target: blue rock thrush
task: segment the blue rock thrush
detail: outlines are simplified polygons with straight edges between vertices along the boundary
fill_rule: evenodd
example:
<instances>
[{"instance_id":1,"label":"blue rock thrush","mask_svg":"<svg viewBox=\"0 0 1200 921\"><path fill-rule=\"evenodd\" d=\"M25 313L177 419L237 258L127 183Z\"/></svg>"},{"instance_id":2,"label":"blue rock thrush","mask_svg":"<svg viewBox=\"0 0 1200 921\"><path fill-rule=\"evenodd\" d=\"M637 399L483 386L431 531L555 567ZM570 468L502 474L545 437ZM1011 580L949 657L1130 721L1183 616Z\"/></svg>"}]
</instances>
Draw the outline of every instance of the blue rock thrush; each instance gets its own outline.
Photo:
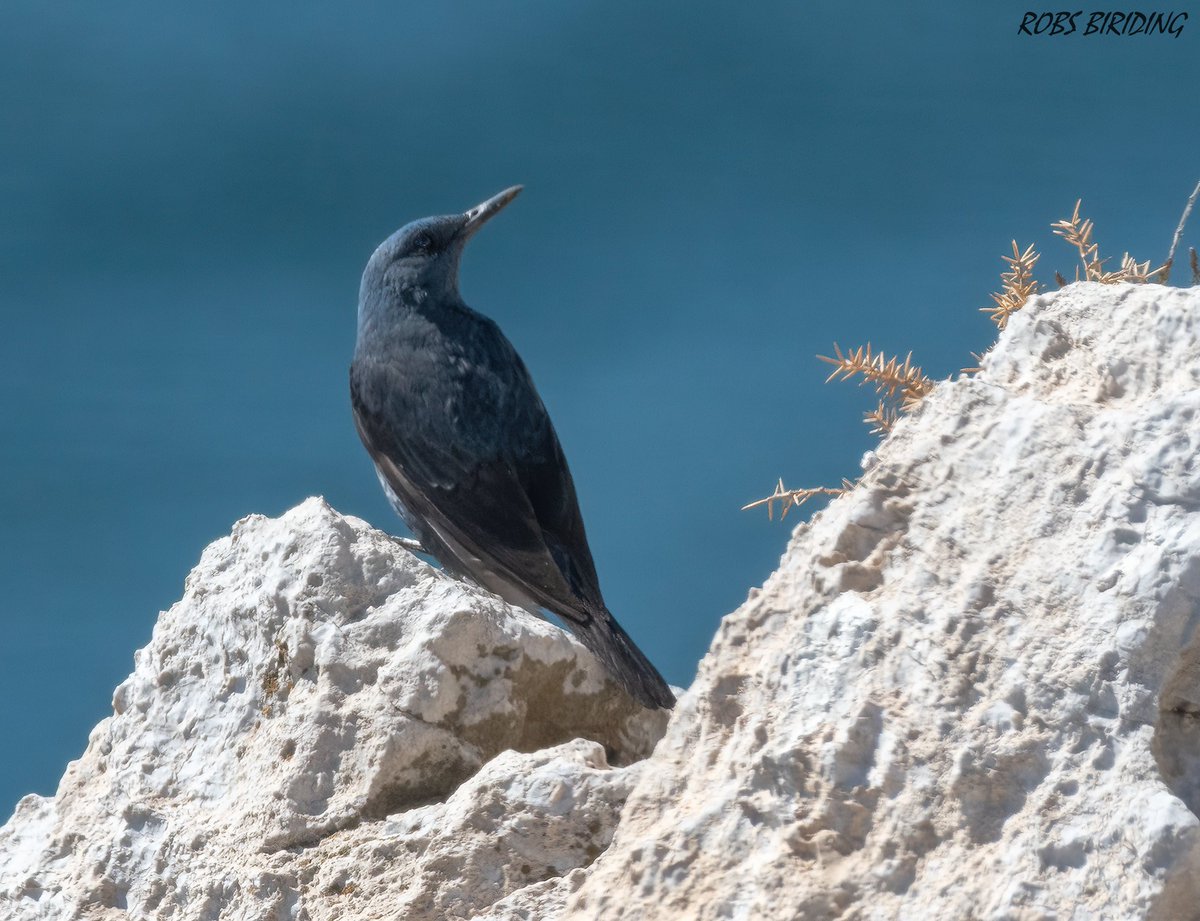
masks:
<instances>
[{"instance_id":1,"label":"blue rock thrush","mask_svg":"<svg viewBox=\"0 0 1200 921\"><path fill-rule=\"evenodd\" d=\"M675 700L666 682L615 620L603 600L569 468L547 412L520 357L495 323L465 305L457 287L460 258L469 238L519 193L516 185L462 214L420 219L392 234L372 255L363 274L359 298L357 340L350 376L352 407L357 430L374 463L385 492L426 553L436 557L445 569L536 613L542 607L556 614L636 700L648 707L671 707Z\"/></svg>"}]
</instances>

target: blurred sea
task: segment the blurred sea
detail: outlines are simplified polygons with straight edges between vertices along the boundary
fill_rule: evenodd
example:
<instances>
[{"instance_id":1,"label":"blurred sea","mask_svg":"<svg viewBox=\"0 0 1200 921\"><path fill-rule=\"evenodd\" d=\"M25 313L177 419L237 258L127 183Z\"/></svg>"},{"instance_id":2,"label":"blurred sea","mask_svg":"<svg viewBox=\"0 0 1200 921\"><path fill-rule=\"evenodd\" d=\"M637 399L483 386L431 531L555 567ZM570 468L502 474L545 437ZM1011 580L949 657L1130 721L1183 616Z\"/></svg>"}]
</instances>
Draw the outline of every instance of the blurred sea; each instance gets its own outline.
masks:
<instances>
[{"instance_id":1,"label":"blurred sea","mask_svg":"<svg viewBox=\"0 0 1200 921\"><path fill-rule=\"evenodd\" d=\"M774 485L838 484L873 442L860 420L871 399L850 385L824 387L815 353L863 342L914 355L934 377L956 372L994 335L982 314L1013 237L1044 249L1043 279L1073 263L1047 227L1083 197L1104 251L1160 260L1200 167L1195 89L1200 83L1196 36L1083 40L1018 37L1021 8L1007 3L959 6L582 2L312 5L7 2L0 6L0 732L0 812L26 792L48 793L109 707L110 695L205 545L248 513L278 514L311 494L399 533L349 419L347 380L359 272L376 243L413 217L461 210L515 182L527 191L468 248L462 287L468 302L498 320L529 364L570 458L609 605L671 682L687 685L721 618L773 570L791 527L738 509Z\"/></svg>"}]
</instances>

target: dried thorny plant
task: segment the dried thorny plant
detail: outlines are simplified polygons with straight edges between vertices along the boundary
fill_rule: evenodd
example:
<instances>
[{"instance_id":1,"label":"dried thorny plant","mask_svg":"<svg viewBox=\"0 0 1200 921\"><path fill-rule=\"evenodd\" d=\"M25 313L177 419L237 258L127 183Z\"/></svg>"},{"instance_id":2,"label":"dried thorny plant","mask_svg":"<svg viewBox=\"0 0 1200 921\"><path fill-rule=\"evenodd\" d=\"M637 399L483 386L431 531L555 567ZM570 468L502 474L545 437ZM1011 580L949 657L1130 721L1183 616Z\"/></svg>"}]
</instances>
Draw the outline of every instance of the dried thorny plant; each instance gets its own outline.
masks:
<instances>
[{"instance_id":1,"label":"dried thorny plant","mask_svg":"<svg viewBox=\"0 0 1200 921\"><path fill-rule=\"evenodd\" d=\"M974 374L982 372L983 368L982 366L984 357L990 349L980 353L972 352L970 354L975 361L975 365L968 367L961 368L959 373L968 374Z\"/></svg>"},{"instance_id":2,"label":"dried thorny plant","mask_svg":"<svg viewBox=\"0 0 1200 921\"><path fill-rule=\"evenodd\" d=\"M1091 236L1095 226L1090 219L1082 219L1080 215L1081 200L1077 200L1072 217L1052 224L1053 231L1077 249L1084 272L1083 280L1109 284L1122 282L1145 283L1153 278L1164 283L1169 275L1172 256L1163 265L1151 270L1149 260L1140 264L1127 253L1123 255L1120 270L1107 272L1102 268L1107 259L1100 259L1098 245ZM1075 280L1080 281L1079 270L1077 266Z\"/></svg>"},{"instance_id":3,"label":"dried thorny plant","mask_svg":"<svg viewBox=\"0 0 1200 921\"><path fill-rule=\"evenodd\" d=\"M1154 270L1150 270L1150 260L1140 263L1136 262L1127 252L1122 257L1121 268L1117 274L1121 280L1142 284L1149 282L1153 278L1162 278L1164 271L1169 271L1169 267L1165 264Z\"/></svg>"},{"instance_id":4,"label":"dried thorny plant","mask_svg":"<svg viewBox=\"0 0 1200 921\"><path fill-rule=\"evenodd\" d=\"M911 350L902 362L896 357L887 358L884 352L874 352L870 343L844 355L838 344L834 343L835 358L819 355L817 359L836 366L826 379L826 383L836 379L846 380L860 374L863 379L860 383L874 384L877 393L884 394L888 399L900 401L900 409L906 412L911 411L933 388L934 382L925 375L920 366L913 366ZM872 421L873 414L868 414L868 421Z\"/></svg>"},{"instance_id":5,"label":"dried thorny plant","mask_svg":"<svg viewBox=\"0 0 1200 921\"><path fill-rule=\"evenodd\" d=\"M880 398L876 409L864 414L864 422L872 426L870 433L882 435L890 432L898 419L899 411L897 407L889 404L884 400Z\"/></svg>"},{"instance_id":6,"label":"dried thorny plant","mask_svg":"<svg viewBox=\"0 0 1200 921\"><path fill-rule=\"evenodd\" d=\"M861 376L860 384L872 384L880 396L875 409L863 415L873 434L885 435L891 432L902 412L911 412L932 389L935 383L911 362L911 351L903 361L872 350L870 343L845 355L835 342L833 358L817 355L819 359L835 366L825 382ZM1106 271L1094 235L1094 222L1081 217L1081 200L1077 200L1071 217L1052 224L1053 231L1078 250L1084 280L1109 284L1121 282L1144 283L1155 281L1165 285L1186 223L1200 195L1199 182L1187 201L1165 262L1153 270L1150 261L1139 262L1126 252L1117 271ZM993 306L981 308L1003 331L1012 315L1023 308L1031 295L1041 290L1031 274L1040 257L1032 245L1022 251L1014 239L1011 256L1000 257L1010 266L1001 275L1001 291L992 294ZM787 489L780 478L773 494L743 506L744 510L766 505L770 518L777 503L782 515L817 496L840 496L856 485L844 479L841 486ZM1200 284L1200 260L1194 247L1188 249L1193 284ZM963 374L982 371L983 354L971 353L977 365L962 369ZM1057 270L1054 276L1059 289L1068 285L1068 280ZM1074 281L1082 280L1077 266Z\"/></svg>"},{"instance_id":7,"label":"dried thorny plant","mask_svg":"<svg viewBox=\"0 0 1200 921\"><path fill-rule=\"evenodd\" d=\"M1039 286L1032 276L1032 271L1040 256L1034 249L1032 244L1022 252L1014 239L1012 245L1013 257L1003 256L1002 259L1009 264L1009 270L1001 274L1001 292L991 294L994 306L979 308L983 312L987 312L1001 331L1005 328L1011 315L1023 307L1031 294L1035 293L1039 290Z\"/></svg>"},{"instance_id":8,"label":"dried thorny plant","mask_svg":"<svg viewBox=\"0 0 1200 921\"><path fill-rule=\"evenodd\" d=\"M902 362L898 357L875 351L869 343L848 353L843 353L838 344L834 343L835 357L817 356L820 360L836 366L826 379L826 383L835 379L845 380L861 375L860 384L872 384L880 396L875 409L864 414L864 421L872 427L870 433L884 435L891 431L901 412L911 412L933 388L934 382L925 375L921 367L913 364L911 351ZM780 479L773 494L744 506L743 510L765 505L771 518L776 502L781 506L781 520L792 507L797 507L817 496L840 496L855 486L844 478L840 487L818 487L788 490Z\"/></svg>"},{"instance_id":9,"label":"dried thorny plant","mask_svg":"<svg viewBox=\"0 0 1200 921\"><path fill-rule=\"evenodd\" d=\"M1055 233L1063 237L1070 244L1078 249L1087 280L1101 281L1103 261L1098 257L1098 245L1092 240L1093 222L1089 219L1084 221L1080 216L1081 199L1077 201L1072 218L1054 223L1052 227ZM1076 269L1076 280L1080 280Z\"/></svg>"},{"instance_id":10,"label":"dried thorny plant","mask_svg":"<svg viewBox=\"0 0 1200 921\"><path fill-rule=\"evenodd\" d=\"M773 494L745 505L741 510L746 510L764 505L767 507L769 519L773 519L774 504L779 503L781 510L781 521L791 508L801 506L810 499L820 495L835 496L843 495L853 488L855 484L844 478L840 487L819 487L804 489L787 489L780 478Z\"/></svg>"}]
</instances>

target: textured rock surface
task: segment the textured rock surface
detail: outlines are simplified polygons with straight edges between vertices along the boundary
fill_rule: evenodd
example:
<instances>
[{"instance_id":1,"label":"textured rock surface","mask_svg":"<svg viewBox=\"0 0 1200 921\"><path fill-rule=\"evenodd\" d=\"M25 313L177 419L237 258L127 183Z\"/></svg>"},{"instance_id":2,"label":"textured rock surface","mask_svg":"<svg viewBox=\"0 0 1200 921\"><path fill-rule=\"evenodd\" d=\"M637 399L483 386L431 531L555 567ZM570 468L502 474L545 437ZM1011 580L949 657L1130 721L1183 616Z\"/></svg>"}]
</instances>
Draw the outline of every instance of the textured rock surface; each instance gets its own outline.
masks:
<instances>
[{"instance_id":1,"label":"textured rock surface","mask_svg":"<svg viewBox=\"0 0 1200 921\"><path fill-rule=\"evenodd\" d=\"M645 757L661 733L666 716L641 710L605 678L596 661L562 630L437 573L382 534L314 499L274 521L254 515L206 550L179 603L160 617L151 643L137 654L135 671L113 694L114 715L95 728L84 756L68 768L55 798L26 797L0 835L0 918L279 918L403 917L435 919L469 917L513 891L589 863L606 846L638 766L610 768Z\"/></svg>"},{"instance_id":2,"label":"textured rock surface","mask_svg":"<svg viewBox=\"0 0 1200 921\"><path fill-rule=\"evenodd\" d=\"M1200 799L1200 427L1200 290L1082 284L1040 298L1016 316L979 375L940 386L880 448L861 486L797 529L779 570L742 608L726 619L652 761L635 786L609 851L544 896L546 912L518 893L498 917L903 919L1200 918L1196 807Z\"/></svg>"},{"instance_id":3,"label":"textured rock surface","mask_svg":"<svg viewBox=\"0 0 1200 921\"><path fill-rule=\"evenodd\" d=\"M555 629L430 572L378 534L312 500L279 521L249 519L207 552L181 604L164 616L82 759L71 767L55 800L27 797L0 836L0 917L176 918L799 919L1200 919L1200 456L1200 290L1078 284L1034 300L1011 323L978 376L940 385L878 450L860 486L796 530L778 571L722 627L651 759L639 762L660 728L602 680L588 654Z\"/></svg>"}]
</instances>

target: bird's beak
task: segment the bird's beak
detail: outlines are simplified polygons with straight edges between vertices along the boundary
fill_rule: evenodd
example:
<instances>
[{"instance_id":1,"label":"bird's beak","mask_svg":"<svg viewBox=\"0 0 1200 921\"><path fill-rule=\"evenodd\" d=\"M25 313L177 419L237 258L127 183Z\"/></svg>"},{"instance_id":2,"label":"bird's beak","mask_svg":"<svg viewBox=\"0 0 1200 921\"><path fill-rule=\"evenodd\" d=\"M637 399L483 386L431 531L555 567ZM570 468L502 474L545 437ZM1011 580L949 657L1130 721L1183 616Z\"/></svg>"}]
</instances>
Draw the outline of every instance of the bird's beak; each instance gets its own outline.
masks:
<instances>
[{"instance_id":1,"label":"bird's beak","mask_svg":"<svg viewBox=\"0 0 1200 921\"><path fill-rule=\"evenodd\" d=\"M522 191L523 186L517 185L505 190L465 212L463 216L465 220L460 234L464 240L470 237L485 223L498 213Z\"/></svg>"}]
</instances>

